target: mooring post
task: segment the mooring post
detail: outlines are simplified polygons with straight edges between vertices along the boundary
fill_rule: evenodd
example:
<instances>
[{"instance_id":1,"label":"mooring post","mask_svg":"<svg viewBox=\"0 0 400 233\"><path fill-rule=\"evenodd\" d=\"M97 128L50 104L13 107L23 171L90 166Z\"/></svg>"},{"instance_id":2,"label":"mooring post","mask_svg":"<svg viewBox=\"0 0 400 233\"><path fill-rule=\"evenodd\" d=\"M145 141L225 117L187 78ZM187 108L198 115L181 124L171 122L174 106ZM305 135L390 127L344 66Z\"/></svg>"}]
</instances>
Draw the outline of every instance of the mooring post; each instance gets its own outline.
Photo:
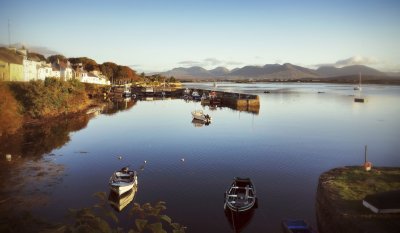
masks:
<instances>
[{"instance_id":1,"label":"mooring post","mask_svg":"<svg viewBox=\"0 0 400 233\"><path fill-rule=\"evenodd\" d=\"M365 164L367 161L367 145L365 145Z\"/></svg>"}]
</instances>

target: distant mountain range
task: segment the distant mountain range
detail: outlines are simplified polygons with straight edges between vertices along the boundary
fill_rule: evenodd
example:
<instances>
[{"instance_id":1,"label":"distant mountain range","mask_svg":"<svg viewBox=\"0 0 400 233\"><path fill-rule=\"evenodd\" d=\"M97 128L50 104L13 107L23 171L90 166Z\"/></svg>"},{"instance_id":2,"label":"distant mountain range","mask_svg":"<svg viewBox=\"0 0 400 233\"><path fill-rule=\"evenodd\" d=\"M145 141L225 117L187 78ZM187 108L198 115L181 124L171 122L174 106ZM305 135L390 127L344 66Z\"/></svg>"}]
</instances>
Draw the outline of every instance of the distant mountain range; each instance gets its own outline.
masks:
<instances>
[{"instance_id":1,"label":"distant mountain range","mask_svg":"<svg viewBox=\"0 0 400 233\"><path fill-rule=\"evenodd\" d=\"M187 68L179 67L166 72L161 73L162 75L173 76L178 79L189 80L239 80L243 79L264 80L278 80L308 79L314 79L338 77L349 76L356 76L360 73L364 76L382 77L399 76L393 73L389 74L385 73L367 66L359 65L355 65L338 68L331 66L322 66L315 70L287 63L284 64L267 64L263 66L247 66L230 70L224 67L218 67L211 70L207 70L201 67L197 66Z\"/></svg>"}]
</instances>

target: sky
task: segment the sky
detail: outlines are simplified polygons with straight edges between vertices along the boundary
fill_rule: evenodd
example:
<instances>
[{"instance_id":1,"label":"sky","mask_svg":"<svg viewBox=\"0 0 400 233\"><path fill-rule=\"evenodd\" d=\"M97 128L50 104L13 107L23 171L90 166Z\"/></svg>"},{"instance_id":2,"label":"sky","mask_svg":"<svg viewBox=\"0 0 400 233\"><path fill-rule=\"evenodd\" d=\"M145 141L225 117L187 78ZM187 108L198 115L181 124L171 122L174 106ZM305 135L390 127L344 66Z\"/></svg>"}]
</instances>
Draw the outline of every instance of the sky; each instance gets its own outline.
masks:
<instances>
[{"instance_id":1,"label":"sky","mask_svg":"<svg viewBox=\"0 0 400 233\"><path fill-rule=\"evenodd\" d=\"M128 66L140 72L149 72L164 71L177 67L201 66L207 69L223 66L231 69L248 65L257 65L290 63L311 68L326 65L342 66L356 64L363 64L385 71L400 72L400 0L328 0L324 1L296 0L245 0L201 0L197 1L185 0L122 0L92 1L0 0L0 44L7 45L17 43L22 43L32 50L38 50L46 55L58 53L68 57L88 56L100 63L109 61Z\"/></svg>"}]
</instances>

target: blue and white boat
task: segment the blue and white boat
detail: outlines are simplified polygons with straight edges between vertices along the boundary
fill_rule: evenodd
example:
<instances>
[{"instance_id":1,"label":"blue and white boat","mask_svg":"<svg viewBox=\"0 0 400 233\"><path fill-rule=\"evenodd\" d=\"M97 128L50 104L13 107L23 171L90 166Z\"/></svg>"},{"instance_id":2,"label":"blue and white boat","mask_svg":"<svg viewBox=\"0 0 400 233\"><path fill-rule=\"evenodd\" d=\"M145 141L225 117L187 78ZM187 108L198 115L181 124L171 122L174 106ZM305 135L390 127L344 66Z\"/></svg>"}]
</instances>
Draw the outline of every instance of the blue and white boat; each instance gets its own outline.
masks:
<instances>
[{"instance_id":1,"label":"blue and white boat","mask_svg":"<svg viewBox=\"0 0 400 233\"><path fill-rule=\"evenodd\" d=\"M284 230L285 233L316 233L313 230L304 220L298 219L292 220L288 219L282 221L282 226Z\"/></svg>"}]
</instances>

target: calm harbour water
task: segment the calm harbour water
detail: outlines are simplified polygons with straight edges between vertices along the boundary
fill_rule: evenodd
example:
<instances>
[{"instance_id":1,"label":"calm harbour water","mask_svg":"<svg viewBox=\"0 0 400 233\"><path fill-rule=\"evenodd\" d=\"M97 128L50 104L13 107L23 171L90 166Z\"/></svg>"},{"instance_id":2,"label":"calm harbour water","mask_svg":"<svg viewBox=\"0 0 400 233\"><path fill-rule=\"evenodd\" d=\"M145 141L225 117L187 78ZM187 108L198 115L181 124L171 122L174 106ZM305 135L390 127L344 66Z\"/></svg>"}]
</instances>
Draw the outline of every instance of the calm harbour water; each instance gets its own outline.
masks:
<instances>
[{"instance_id":1,"label":"calm harbour water","mask_svg":"<svg viewBox=\"0 0 400 233\"><path fill-rule=\"evenodd\" d=\"M221 83L216 89L225 91L258 94L260 98L260 107L258 114L226 108L211 109L201 106L199 102L186 102L180 99L170 99L151 101L138 101L126 109L123 102L119 108L124 109L111 114L101 114L91 119L84 128L70 133L66 144L56 145L44 158L64 167L62 179L46 191L50 198L45 206L33 210L34 214L53 221L62 221L68 208L82 208L96 203L93 193L100 191L109 191L108 180L112 172L126 165L136 169L148 161L139 177L139 186L133 202L140 203L166 201L168 215L175 221L188 227L187 232L232 232L232 227L223 210L223 194L234 176L251 177L256 187L260 205L241 232L281 232L280 221L285 218L302 218L316 228L315 208L315 196L319 174L335 167L363 164L364 158L364 145L368 145L368 158L376 166L400 166L400 86L364 85L362 94L366 99L365 103L353 102L355 92L352 85L330 84L247 84ZM212 116L213 121L209 126L195 127L190 112L195 109L203 109ZM212 89L211 83L198 84L192 82L188 87ZM118 214L125 216L130 206ZM123 156L121 161L115 156ZM272 91L266 95L265 90Z\"/></svg>"}]
</instances>

